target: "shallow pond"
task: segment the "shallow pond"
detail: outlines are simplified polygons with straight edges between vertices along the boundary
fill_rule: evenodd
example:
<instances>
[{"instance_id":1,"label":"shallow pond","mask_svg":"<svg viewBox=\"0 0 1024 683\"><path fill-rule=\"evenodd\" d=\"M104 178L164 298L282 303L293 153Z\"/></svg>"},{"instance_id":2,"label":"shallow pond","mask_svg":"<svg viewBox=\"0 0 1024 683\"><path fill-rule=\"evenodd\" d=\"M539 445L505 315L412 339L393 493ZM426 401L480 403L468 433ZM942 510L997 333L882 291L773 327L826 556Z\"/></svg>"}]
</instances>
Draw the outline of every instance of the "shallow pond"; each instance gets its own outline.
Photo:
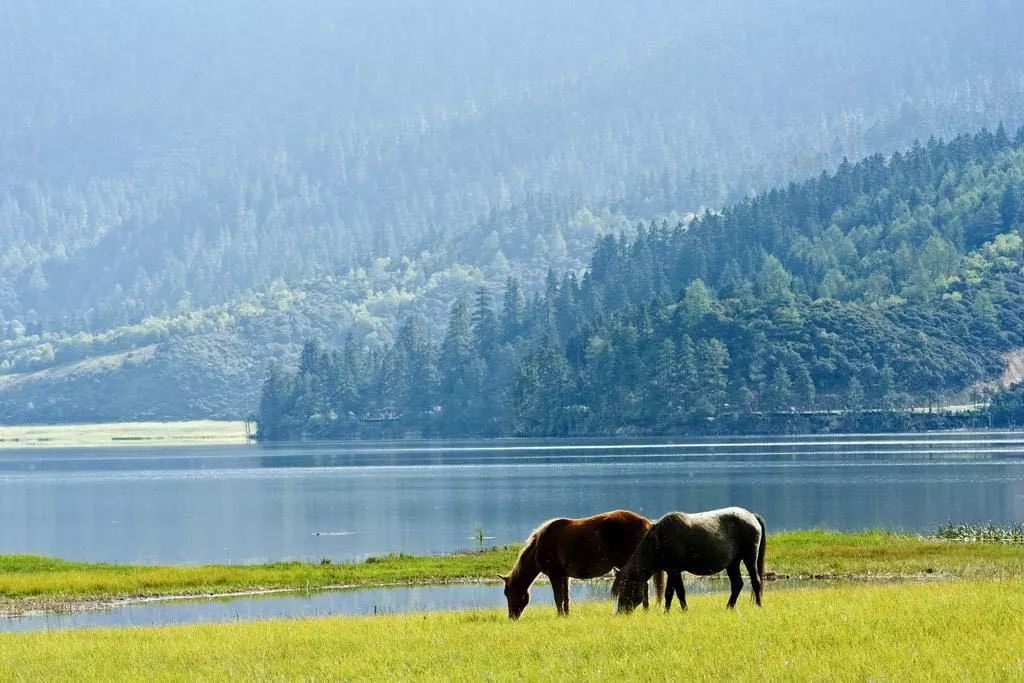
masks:
<instances>
[{"instance_id":1,"label":"shallow pond","mask_svg":"<svg viewBox=\"0 0 1024 683\"><path fill-rule=\"evenodd\" d=\"M71 628L143 626L282 618L317 617L336 615L365 615L481 608L505 608L505 601L500 584L471 583L428 586L365 588L335 591L285 592L242 597L211 599L185 599L127 602L110 607L69 612L46 612L17 617L0 617L0 632ZM609 600L610 582L605 579L571 583L571 602ZM725 579L697 580L687 575L687 595L721 591L724 603L729 590ZM532 588L532 601L526 613L544 610L555 611L550 585L539 583ZM804 585L805 581L773 581L771 587ZM743 596L750 594L748 585ZM609 601L609 613L614 608Z\"/></svg>"}]
</instances>

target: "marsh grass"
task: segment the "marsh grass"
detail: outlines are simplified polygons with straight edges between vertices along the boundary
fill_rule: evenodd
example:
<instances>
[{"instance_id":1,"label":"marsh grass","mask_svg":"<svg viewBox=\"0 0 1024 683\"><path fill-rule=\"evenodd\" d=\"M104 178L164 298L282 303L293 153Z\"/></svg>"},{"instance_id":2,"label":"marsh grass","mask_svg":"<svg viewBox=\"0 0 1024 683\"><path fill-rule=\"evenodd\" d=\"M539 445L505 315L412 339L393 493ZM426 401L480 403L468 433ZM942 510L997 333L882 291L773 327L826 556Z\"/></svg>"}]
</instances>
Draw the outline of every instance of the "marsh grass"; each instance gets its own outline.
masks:
<instances>
[{"instance_id":1,"label":"marsh grass","mask_svg":"<svg viewBox=\"0 0 1024 683\"><path fill-rule=\"evenodd\" d=\"M82 563L29 555L0 556L0 612L16 612L39 608L63 608L69 603L167 595L203 595L271 589L313 590L331 586L355 586L434 583L478 579L492 574L494 567L511 562L515 555L511 548L496 548L485 551L439 556L416 556L401 554L373 557L359 563L308 562L288 562L248 565L155 566Z\"/></svg>"},{"instance_id":2,"label":"marsh grass","mask_svg":"<svg viewBox=\"0 0 1024 683\"><path fill-rule=\"evenodd\" d=\"M506 572L513 565L519 546L507 546L449 555L419 556L401 554L373 557L359 563L287 562L253 565L154 566L82 563L29 555L0 556L0 612L17 612L35 608L60 608L82 602L138 597L215 594L270 589L313 590L333 586L365 586L395 584L433 584L460 581L492 580L495 574ZM1014 545L987 542L963 543L876 531L853 533L811 530L770 533L767 552L767 568L770 577L793 578L901 579L928 575L967 578L1024 576L1024 553Z\"/></svg>"},{"instance_id":3,"label":"marsh grass","mask_svg":"<svg viewBox=\"0 0 1024 683\"><path fill-rule=\"evenodd\" d=\"M0 680L219 680L231 678L269 680L710 680L1020 680L1024 673L1024 581L1015 579L898 584L865 584L771 591L762 610L743 600L733 612L724 609L722 595L693 595L688 613L637 612L627 617L614 616L611 602L578 604L568 618L557 618L552 609L530 609L519 622L509 622L501 610L287 620L192 626L38 632L29 634L0 634Z\"/></svg>"},{"instance_id":4,"label":"marsh grass","mask_svg":"<svg viewBox=\"0 0 1024 683\"><path fill-rule=\"evenodd\" d=\"M939 527L935 534L938 539L970 543L997 543L1019 545L1024 545L1024 524L1000 525L989 523L980 524L962 523L956 524L950 523Z\"/></svg>"}]
</instances>

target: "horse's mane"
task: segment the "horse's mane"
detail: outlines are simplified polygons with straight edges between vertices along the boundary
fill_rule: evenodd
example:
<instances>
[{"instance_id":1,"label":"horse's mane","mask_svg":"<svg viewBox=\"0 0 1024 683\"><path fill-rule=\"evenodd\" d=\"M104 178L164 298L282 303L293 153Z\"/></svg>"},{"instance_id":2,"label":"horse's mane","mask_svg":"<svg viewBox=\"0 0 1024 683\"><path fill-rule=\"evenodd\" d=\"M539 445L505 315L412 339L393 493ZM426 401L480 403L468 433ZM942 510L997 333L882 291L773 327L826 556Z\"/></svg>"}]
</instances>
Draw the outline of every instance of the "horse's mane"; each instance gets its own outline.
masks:
<instances>
[{"instance_id":1,"label":"horse's mane","mask_svg":"<svg viewBox=\"0 0 1024 683\"><path fill-rule=\"evenodd\" d=\"M553 518L543 522L530 533L526 539L523 546L520 551L512 568L511 577L515 577L524 569L522 568L524 557L529 553L535 551L540 534L553 522L559 518Z\"/></svg>"}]
</instances>

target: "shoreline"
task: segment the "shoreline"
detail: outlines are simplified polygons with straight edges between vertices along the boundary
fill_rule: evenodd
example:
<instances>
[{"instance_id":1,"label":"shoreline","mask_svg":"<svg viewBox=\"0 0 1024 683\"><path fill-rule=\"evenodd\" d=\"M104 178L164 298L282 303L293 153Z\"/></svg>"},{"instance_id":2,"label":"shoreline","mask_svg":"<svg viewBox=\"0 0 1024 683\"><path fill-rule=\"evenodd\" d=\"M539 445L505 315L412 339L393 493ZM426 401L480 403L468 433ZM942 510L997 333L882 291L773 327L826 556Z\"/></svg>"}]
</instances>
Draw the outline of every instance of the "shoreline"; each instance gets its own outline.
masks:
<instances>
[{"instance_id":1,"label":"shoreline","mask_svg":"<svg viewBox=\"0 0 1024 683\"><path fill-rule=\"evenodd\" d=\"M1024 428L1001 426L962 425L917 429L880 428L875 430L784 430L702 431L657 433L641 431L626 431L615 433L592 433L569 435L528 435L506 434L494 436L466 435L423 435L415 433L394 434L342 435L328 437L306 436L284 439L254 439L254 443L270 447L297 445L363 445L372 443L395 444L424 442L441 443L525 442L562 442L579 443L613 441L629 441L639 443L655 441L671 446L673 441L690 439L711 440L778 439L845 438L892 436L922 437L946 434L991 434L1024 435Z\"/></svg>"},{"instance_id":2,"label":"shoreline","mask_svg":"<svg viewBox=\"0 0 1024 683\"><path fill-rule=\"evenodd\" d=\"M253 437L247 438L245 420L228 420L199 419L195 420L164 421L160 420L92 423L0 425L0 450L150 446L239 445L249 444L276 447L292 445L346 445L363 446L376 443L397 445L430 442L455 444L504 443L508 444L569 441L580 444L623 440L644 443L650 441L664 442L666 448L683 439L723 439L740 441L761 438L811 439L816 438L848 439L860 437L954 435L1024 435L1024 430L1001 427L954 427L913 431L896 431L883 429L871 431L742 432L657 434L639 433L609 434L593 434L582 436L446 436L442 437L378 436L350 436L337 438L258 441Z\"/></svg>"},{"instance_id":3,"label":"shoreline","mask_svg":"<svg viewBox=\"0 0 1024 683\"><path fill-rule=\"evenodd\" d=\"M246 445L245 421L199 420L186 421L151 421L100 423L53 424L0 426L0 450L27 449L143 446L232 445Z\"/></svg>"},{"instance_id":4,"label":"shoreline","mask_svg":"<svg viewBox=\"0 0 1024 683\"><path fill-rule=\"evenodd\" d=\"M252 565L210 565L188 566L130 565L72 562L33 555L0 555L0 615L11 616L37 611L70 611L83 606L108 606L130 601L242 597L262 593L488 582L497 574L508 572L518 554L519 546L497 546L469 552L437 555L391 555L350 563L281 562ZM769 535L766 579L785 581L845 581L878 582L929 579L1007 578L1024 577L1024 554L1019 543L953 540L881 531L849 532L810 530L806 531L782 531Z\"/></svg>"},{"instance_id":5,"label":"shoreline","mask_svg":"<svg viewBox=\"0 0 1024 683\"><path fill-rule=\"evenodd\" d=\"M285 587L202 593L189 593L111 598L46 599L17 601L6 604L0 597L0 620L21 618L42 615L52 615L111 610L125 607L164 603L217 601L249 598L311 595L317 593L399 588L438 587L461 585L500 586L499 580L482 577L449 578L448 579L370 583L331 584L312 587ZM764 580L766 585L782 583L777 589L804 588L832 584L895 584L962 580L963 577L950 573L921 572L917 573L836 573L782 574L767 572ZM722 575L703 576L687 575L687 584L721 584L720 592L727 592L726 578ZM612 575L575 581L606 583L610 588ZM547 578L542 575L535 581L534 586L549 586ZM428 609L413 612L434 612L440 610Z\"/></svg>"}]
</instances>

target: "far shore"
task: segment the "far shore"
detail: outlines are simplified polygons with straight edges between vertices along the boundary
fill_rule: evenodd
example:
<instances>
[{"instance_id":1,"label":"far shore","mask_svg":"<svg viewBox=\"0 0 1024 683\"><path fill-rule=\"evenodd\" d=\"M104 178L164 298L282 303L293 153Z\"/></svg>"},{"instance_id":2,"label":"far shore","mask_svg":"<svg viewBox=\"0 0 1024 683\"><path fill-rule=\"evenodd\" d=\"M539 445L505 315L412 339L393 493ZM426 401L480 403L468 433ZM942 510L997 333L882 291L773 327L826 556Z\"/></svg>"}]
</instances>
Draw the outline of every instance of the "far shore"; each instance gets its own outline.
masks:
<instances>
[{"instance_id":1,"label":"far shore","mask_svg":"<svg viewBox=\"0 0 1024 683\"><path fill-rule=\"evenodd\" d=\"M195 421L98 423L0 426L0 449L31 448L56 448L114 446L177 446L207 444L212 445L242 445L247 442L246 425L244 421L194 420Z\"/></svg>"}]
</instances>

